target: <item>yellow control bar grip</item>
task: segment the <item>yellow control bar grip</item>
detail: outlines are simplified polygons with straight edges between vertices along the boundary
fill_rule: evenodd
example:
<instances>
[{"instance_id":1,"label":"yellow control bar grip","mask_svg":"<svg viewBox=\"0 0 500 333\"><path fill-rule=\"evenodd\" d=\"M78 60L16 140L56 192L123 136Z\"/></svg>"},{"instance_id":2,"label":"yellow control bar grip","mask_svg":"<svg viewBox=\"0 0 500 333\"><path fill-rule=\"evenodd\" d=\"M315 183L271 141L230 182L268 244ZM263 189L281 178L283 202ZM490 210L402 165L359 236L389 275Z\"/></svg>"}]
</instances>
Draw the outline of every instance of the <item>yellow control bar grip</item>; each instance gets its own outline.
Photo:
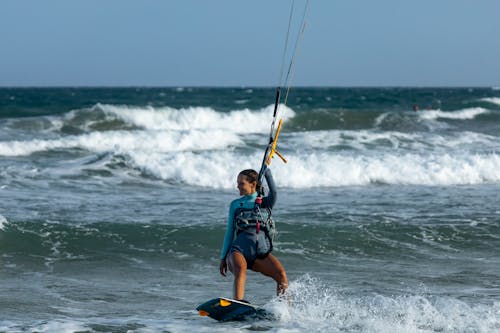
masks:
<instances>
[{"instance_id":1,"label":"yellow control bar grip","mask_svg":"<svg viewBox=\"0 0 500 333\"><path fill-rule=\"evenodd\" d=\"M271 164L271 160L274 156L275 152L285 164L287 161L276 149L277 142L279 137L279 133L280 133L283 120L280 118L273 142L271 144L271 150L266 160L266 165L270 166L269 165Z\"/></svg>"}]
</instances>

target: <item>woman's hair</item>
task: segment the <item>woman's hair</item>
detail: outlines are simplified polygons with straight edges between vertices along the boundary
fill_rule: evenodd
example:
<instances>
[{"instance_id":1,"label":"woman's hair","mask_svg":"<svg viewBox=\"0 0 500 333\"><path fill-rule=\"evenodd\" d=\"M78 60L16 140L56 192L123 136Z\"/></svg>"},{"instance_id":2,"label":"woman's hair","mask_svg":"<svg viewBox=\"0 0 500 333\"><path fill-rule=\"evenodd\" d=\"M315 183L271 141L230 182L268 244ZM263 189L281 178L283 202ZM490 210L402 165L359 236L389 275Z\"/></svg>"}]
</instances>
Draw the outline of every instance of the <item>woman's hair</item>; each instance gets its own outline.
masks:
<instances>
[{"instance_id":1,"label":"woman's hair","mask_svg":"<svg viewBox=\"0 0 500 333\"><path fill-rule=\"evenodd\" d=\"M255 170L251 169L247 169L242 171L238 174L245 176L246 180L251 183L254 182L258 183L258 179L259 175Z\"/></svg>"}]
</instances>

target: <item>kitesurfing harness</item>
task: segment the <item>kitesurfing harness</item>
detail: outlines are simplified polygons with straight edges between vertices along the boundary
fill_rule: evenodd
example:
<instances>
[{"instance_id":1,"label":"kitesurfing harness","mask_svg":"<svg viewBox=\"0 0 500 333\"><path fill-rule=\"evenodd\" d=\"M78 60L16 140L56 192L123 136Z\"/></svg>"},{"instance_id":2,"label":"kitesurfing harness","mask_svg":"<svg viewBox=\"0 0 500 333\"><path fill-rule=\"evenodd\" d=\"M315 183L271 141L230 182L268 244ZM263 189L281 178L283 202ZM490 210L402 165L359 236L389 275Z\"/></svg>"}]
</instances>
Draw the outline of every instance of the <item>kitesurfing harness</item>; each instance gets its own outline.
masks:
<instances>
[{"instance_id":1,"label":"kitesurfing harness","mask_svg":"<svg viewBox=\"0 0 500 333\"><path fill-rule=\"evenodd\" d=\"M255 201L255 207L252 209L237 209L234 218L234 222L236 235L238 235L242 232L253 234L254 233L258 236L262 232L264 234L267 244L267 253L270 253L273 249L273 243L275 232L275 225L271 215L271 207L262 208L262 197L257 197ZM257 236L256 248L259 249L258 238ZM258 250L255 251L258 253Z\"/></svg>"}]
</instances>

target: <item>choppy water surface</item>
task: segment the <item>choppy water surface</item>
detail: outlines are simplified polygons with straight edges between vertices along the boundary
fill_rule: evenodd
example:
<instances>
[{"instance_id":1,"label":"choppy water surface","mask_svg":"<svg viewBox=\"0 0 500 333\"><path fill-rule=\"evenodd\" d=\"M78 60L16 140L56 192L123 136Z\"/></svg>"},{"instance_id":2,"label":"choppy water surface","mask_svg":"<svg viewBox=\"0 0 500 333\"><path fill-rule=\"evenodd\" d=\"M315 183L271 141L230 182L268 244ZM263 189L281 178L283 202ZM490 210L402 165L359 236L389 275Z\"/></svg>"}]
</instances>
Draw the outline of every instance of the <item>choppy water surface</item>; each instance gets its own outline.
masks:
<instances>
[{"instance_id":1,"label":"choppy water surface","mask_svg":"<svg viewBox=\"0 0 500 333\"><path fill-rule=\"evenodd\" d=\"M491 89L412 89L406 88L366 89L295 89L281 112L285 122L278 147L288 160L287 165L276 159L271 166L280 192L274 213L279 231L275 249L291 280L291 307L274 300L274 286L271 280L250 272L247 285L247 298L277 314L278 320L222 324L197 316L195 305L215 296L231 296L231 279L218 275L218 260L229 202L236 196L235 177L242 168L259 168L270 125L274 90L270 89L151 88L133 89L15 89L1 88L0 99L0 332L174 332L187 331L210 332L257 330L275 332L500 332L500 122L500 90Z\"/></svg>"}]
</instances>

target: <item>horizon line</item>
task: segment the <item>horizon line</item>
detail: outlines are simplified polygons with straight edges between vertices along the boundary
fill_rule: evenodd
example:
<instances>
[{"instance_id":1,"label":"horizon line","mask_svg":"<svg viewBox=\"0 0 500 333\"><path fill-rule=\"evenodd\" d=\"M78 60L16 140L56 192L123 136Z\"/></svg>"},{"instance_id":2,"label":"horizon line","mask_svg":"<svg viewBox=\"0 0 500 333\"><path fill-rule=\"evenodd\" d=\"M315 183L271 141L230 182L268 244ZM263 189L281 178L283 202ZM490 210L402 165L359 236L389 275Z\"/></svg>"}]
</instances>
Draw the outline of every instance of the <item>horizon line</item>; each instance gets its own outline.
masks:
<instances>
[{"instance_id":1,"label":"horizon line","mask_svg":"<svg viewBox=\"0 0 500 333\"><path fill-rule=\"evenodd\" d=\"M0 85L0 89L136 89L140 88L151 89L187 89L191 88L206 89L275 89L279 86L267 85ZM292 86L291 89L346 89L358 88L371 89L375 88L384 89L396 88L429 89L464 88L465 89L500 89L500 84L498 85L427 85L429 86L423 85L300 85ZM286 88L282 86L279 88Z\"/></svg>"}]
</instances>

